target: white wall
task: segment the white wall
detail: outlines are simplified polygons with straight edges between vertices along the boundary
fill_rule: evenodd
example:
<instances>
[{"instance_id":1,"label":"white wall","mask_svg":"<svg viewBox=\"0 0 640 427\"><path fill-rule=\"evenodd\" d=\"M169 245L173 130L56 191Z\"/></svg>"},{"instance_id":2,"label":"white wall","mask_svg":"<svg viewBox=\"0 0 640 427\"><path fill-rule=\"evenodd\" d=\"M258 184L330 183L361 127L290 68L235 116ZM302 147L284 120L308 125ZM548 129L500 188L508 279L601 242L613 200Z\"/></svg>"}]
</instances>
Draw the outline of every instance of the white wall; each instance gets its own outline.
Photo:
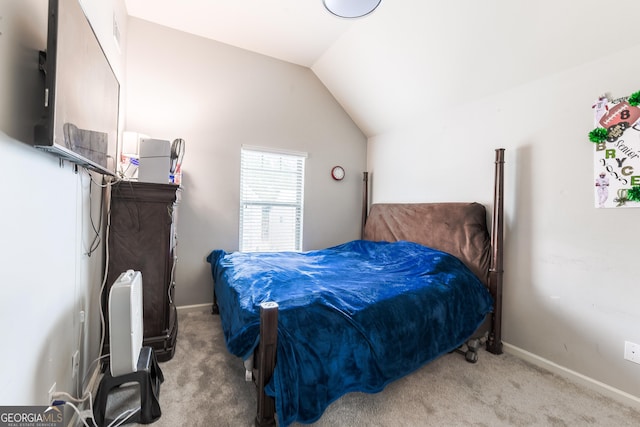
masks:
<instances>
[{"instance_id":1,"label":"white wall","mask_svg":"<svg viewBox=\"0 0 640 427\"><path fill-rule=\"evenodd\" d=\"M185 138L186 147L183 165L183 194L178 216L178 260L176 278L176 302L179 306L212 302L212 284L210 266L204 259L213 249L238 250L240 147L244 145L272 147L309 153L306 164L303 249L311 249L329 246L358 238L360 233L362 172L366 162L366 138L309 69L133 18L129 19L128 32L127 83L127 129L162 139ZM342 182L334 182L330 176L330 169L337 164L343 165L348 175Z\"/></svg>"},{"instance_id":2,"label":"white wall","mask_svg":"<svg viewBox=\"0 0 640 427\"><path fill-rule=\"evenodd\" d=\"M71 379L71 357L77 348L81 354L81 377L97 356L100 331L99 314L99 290L102 278L103 254L101 247L89 257L87 251L95 235L90 222L99 223L101 189L91 183L89 174L81 170L77 174L69 163L61 164L53 155L37 150L25 143L31 139L32 123L25 119L29 106L23 102L33 96L33 88L37 85L31 75L37 67L37 51L46 47L46 0L4 0L0 6L0 60L2 70L0 85L0 153L2 157L4 182L0 189L1 208L0 213L0 259L2 274L0 290L0 340L3 344L0 368L0 405L47 405L49 387L55 382L57 390L77 393L77 382ZM125 10L123 0L104 2L100 12L92 8L87 11L108 55L120 66L114 71L121 78L122 62L117 51L109 47L111 24L115 9L118 16ZM80 311L85 311L86 321L80 322ZM18 86L22 92L12 92ZM39 101L43 95L36 92Z\"/></svg>"},{"instance_id":3,"label":"white wall","mask_svg":"<svg viewBox=\"0 0 640 427\"><path fill-rule=\"evenodd\" d=\"M637 209L601 210L594 208L593 171L593 146L587 136L593 125L592 103L600 95L608 91L613 97L628 96L640 88L634 71L640 67L640 46L494 94L472 103L462 103L420 118L409 125L369 138L368 167L372 174L374 201L420 201L475 200L490 205L492 198L494 148L506 147L506 240L503 338L505 342L630 395L640 398L640 365L623 360L624 340L640 343L640 289L637 277L637 243L640 239Z\"/></svg>"}]
</instances>

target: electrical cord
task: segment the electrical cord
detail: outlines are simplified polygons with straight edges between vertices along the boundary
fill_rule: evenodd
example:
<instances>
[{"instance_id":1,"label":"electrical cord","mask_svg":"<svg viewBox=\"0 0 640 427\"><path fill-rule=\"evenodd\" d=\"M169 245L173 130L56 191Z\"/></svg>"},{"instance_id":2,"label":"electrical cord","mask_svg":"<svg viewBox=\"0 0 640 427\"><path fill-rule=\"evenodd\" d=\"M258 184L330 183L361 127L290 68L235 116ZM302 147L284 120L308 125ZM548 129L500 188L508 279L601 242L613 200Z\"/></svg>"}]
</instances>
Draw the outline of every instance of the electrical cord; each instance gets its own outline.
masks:
<instances>
[{"instance_id":1,"label":"electrical cord","mask_svg":"<svg viewBox=\"0 0 640 427\"><path fill-rule=\"evenodd\" d=\"M92 361L88 368L80 384L80 390L83 394L82 398L75 397L65 392L56 392L51 395L55 398L66 398L61 403L69 406L77 413L78 417L85 427L96 427L97 425L93 415L93 400L91 391L85 393L84 389L86 384L87 374L92 373L93 365L102 359L111 356L107 353L100 356ZM111 212L111 205L109 196L107 206L107 223L105 229L105 266L103 280L101 284L99 296L101 300L103 295L107 280L109 259L109 235L111 220L110 216ZM86 255L90 256L97 249L100 242L100 229L102 225L103 215L100 215L100 221L97 227L94 222L90 210L89 214L91 222L95 235L89 249ZM128 419L142 409L139 407L122 412L114 419L108 427L118 427L125 423ZM87 423L83 414L74 403L82 403L89 399L89 414L87 418L91 420L95 425L91 426ZM100 309L101 333L99 350L101 353L104 346L105 334L105 317L102 308ZM103 185L96 182L87 168L83 168L90 178L91 182L98 187L105 189L110 187L120 180L117 176L114 181L110 181ZM103 195L100 206L100 213L103 209L105 196ZM89 186L89 193L90 207L91 205L91 186Z\"/></svg>"},{"instance_id":2,"label":"electrical cord","mask_svg":"<svg viewBox=\"0 0 640 427\"><path fill-rule=\"evenodd\" d=\"M103 309L102 308L102 298L106 285L109 266L109 257L110 253L109 248L109 237L111 221L111 197L108 196L106 218L107 220L105 230L105 260L103 278L100 288L99 294L101 307L99 311L100 315L101 329L101 334L100 338L99 351L102 352L104 347L106 322ZM116 182L121 181L117 177L116 180L103 185L97 184L91 176L91 180L98 186L104 189L110 188ZM92 362L91 366L102 359L110 356L110 352L100 356ZM90 417L95 425L96 423L93 414L92 401L90 401ZM115 418L117 421L124 413ZM130 417L128 416L122 421L125 421ZM86 373L91 372L89 368ZM84 386L85 378L83 381L83 390ZM104 194L102 200L106 197ZM116 425L120 426L122 423Z\"/></svg>"},{"instance_id":3,"label":"electrical cord","mask_svg":"<svg viewBox=\"0 0 640 427\"><path fill-rule=\"evenodd\" d=\"M111 221L111 197L108 197L106 217L107 219L105 230L105 268L102 282L99 293L101 301L104 293L107 281L109 261L109 237ZM111 427L117 427L121 425L140 409L139 407L135 410L127 410L116 417L110 426ZM101 352L104 347L106 322L104 312L101 307L100 312L101 327L100 350ZM123 419L119 424L113 425L113 423L127 413L131 413ZM93 363L103 358L110 356L110 352L101 356L92 362ZM108 185L102 188L111 187Z\"/></svg>"},{"instance_id":4,"label":"electrical cord","mask_svg":"<svg viewBox=\"0 0 640 427\"><path fill-rule=\"evenodd\" d=\"M91 225L93 229L94 233L94 237L88 251L87 251L86 255L91 256L98 248L101 240L100 235L100 229L102 226L103 215L100 215L100 221L97 227L94 223L93 218L91 214L91 210L89 210L89 214ZM85 173L89 176L91 183L100 188L106 188L111 186L120 181L121 179L118 177L113 181L102 184L95 181L93 176L89 170L85 167L84 169ZM92 191L92 187L90 185L89 190L89 195L90 207L91 205ZM100 202L100 212L102 213L103 208L104 204L104 196Z\"/></svg>"},{"instance_id":5,"label":"electrical cord","mask_svg":"<svg viewBox=\"0 0 640 427\"><path fill-rule=\"evenodd\" d=\"M60 401L63 405L70 406L75 411L79 419L85 427L99 427L93 415L92 394L90 392L82 398L77 398L65 392L57 392L52 394L52 397L68 399ZM126 423L128 419L141 410L141 407L129 409L119 414L107 427L118 427ZM90 426L87 422L85 418L86 415L82 415L87 411L81 411L74 403L81 403L89 399L89 414L87 418L91 420L94 426Z\"/></svg>"},{"instance_id":6,"label":"electrical cord","mask_svg":"<svg viewBox=\"0 0 640 427\"><path fill-rule=\"evenodd\" d=\"M104 348L105 334L105 319L104 312L102 308L102 298L107 280L109 261L109 240L110 222L111 200L110 196L107 200L107 209L106 216L107 220L104 235L105 233L105 256L103 278L100 288L99 296L100 300L100 310L99 308L101 327L101 331L99 347L99 351L101 354ZM95 363L104 358L109 357L109 353L100 356L91 363L90 367ZM114 182L110 182L104 185L96 184L96 185L104 189L108 189ZM87 378L83 378L82 387L84 392L84 384ZM87 369L87 373L92 372L90 368ZM91 417L93 417L93 411L91 408ZM106 197L103 193L102 201ZM93 183L93 178L90 174ZM115 182L119 180L117 178ZM102 211L102 205L101 207L101 213Z\"/></svg>"},{"instance_id":7,"label":"electrical cord","mask_svg":"<svg viewBox=\"0 0 640 427\"><path fill-rule=\"evenodd\" d=\"M111 220L111 197L108 197L106 217L107 219L104 236L105 244L105 266L103 278L99 293L101 301L103 296L108 274L109 256L110 255L109 248L109 236ZM105 184L100 184L94 181L93 177L85 167L85 169L90 177L91 181L97 186L104 189L110 188L115 184L123 180L118 177L114 177L114 180L110 181ZM103 310L100 308L100 317L102 330L100 342L100 351L102 351L105 337L105 320ZM104 194L101 202L104 202L105 197ZM103 207L102 203L100 210L102 213ZM102 222L102 214L101 216L101 224ZM94 231L96 230L94 226Z\"/></svg>"},{"instance_id":8,"label":"electrical cord","mask_svg":"<svg viewBox=\"0 0 640 427\"><path fill-rule=\"evenodd\" d=\"M103 278L99 293L101 306L100 312L101 328L101 334L99 351L102 352L104 347L105 333L106 323L104 313L102 309L102 300L106 285L109 267L109 259L110 255L109 244L109 239L111 220L111 197L109 196L107 204L107 208L106 217L107 221L105 229L105 260Z\"/></svg>"},{"instance_id":9,"label":"electrical cord","mask_svg":"<svg viewBox=\"0 0 640 427\"><path fill-rule=\"evenodd\" d=\"M78 337L77 344L76 348L78 349L78 355L83 341L84 323L82 322L78 329ZM84 389L82 388L82 384L80 378L79 372L77 372L76 372L75 390L81 393L84 393ZM78 363L78 371L79 371L79 365L80 361L72 358L72 363ZM75 371L76 368L74 364L71 369Z\"/></svg>"},{"instance_id":10,"label":"electrical cord","mask_svg":"<svg viewBox=\"0 0 640 427\"><path fill-rule=\"evenodd\" d=\"M171 268L170 279L170 283L167 290L168 299L170 304L173 304L173 300L172 293L174 287L175 279L175 271L177 262L177 258L175 254L175 244L172 250L173 256L173 263Z\"/></svg>"},{"instance_id":11,"label":"electrical cord","mask_svg":"<svg viewBox=\"0 0 640 427\"><path fill-rule=\"evenodd\" d=\"M93 401L91 392L89 392L81 398L77 398L65 392L56 392L51 395L55 398L62 398L67 399L60 401L65 405L69 406L77 413L78 417L85 427L91 427L98 426L96 422L93 415L93 408L92 403ZM74 403L82 403L89 399L89 414L88 418L92 420L94 426L89 426L86 421L82 413Z\"/></svg>"},{"instance_id":12,"label":"electrical cord","mask_svg":"<svg viewBox=\"0 0 640 427\"><path fill-rule=\"evenodd\" d=\"M127 174L132 167L137 168L139 167L139 159L137 158L130 158L130 160L127 164L126 168L124 169L120 168L118 172L118 176L119 180L128 179ZM135 175L135 169L133 169L132 176Z\"/></svg>"},{"instance_id":13,"label":"electrical cord","mask_svg":"<svg viewBox=\"0 0 640 427\"><path fill-rule=\"evenodd\" d=\"M92 187L90 184L89 189L89 214L90 222L94 232L94 237L91 243L87 252L87 256L91 256L94 251L98 249L101 240L100 233L100 229L102 225L102 219L103 215L100 215L100 219L99 223L97 227L94 223L92 214L91 210L92 202ZM101 197L100 204L100 212L102 212L104 200ZM94 182L93 178L89 172L85 170L90 177L91 183L95 183Z\"/></svg>"},{"instance_id":14,"label":"electrical cord","mask_svg":"<svg viewBox=\"0 0 640 427\"><path fill-rule=\"evenodd\" d=\"M93 413L93 401L92 392L90 391L83 394L83 397L79 398L65 392L56 392L51 395L55 399L66 399L64 400L60 400L61 403L69 406L74 410L85 427L95 427L97 426ZM142 409L140 407L128 409L120 414L108 425L112 427L118 427L125 423L128 419ZM80 411L78 407L74 404L84 402L88 400L89 402L89 410L87 411ZM108 353L93 360L89 367L88 372L90 372L93 365L100 360L110 355ZM93 423L93 426L91 426L86 422L85 417L90 419ZM86 380L86 376L82 381L83 392L84 390L84 384ZM88 412L90 415L82 415Z\"/></svg>"},{"instance_id":15,"label":"electrical cord","mask_svg":"<svg viewBox=\"0 0 640 427\"><path fill-rule=\"evenodd\" d=\"M87 369L87 371L84 377L83 378L81 385L81 389L84 396L85 390L85 384L87 377L88 374L91 373L94 365L95 364L102 359L110 356L110 352L106 354L102 355L97 358L93 360Z\"/></svg>"},{"instance_id":16,"label":"electrical cord","mask_svg":"<svg viewBox=\"0 0 640 427\"><path fill-rule=\"evenodd\" d=\"M77 413L79 419L85 427L92 427L97 426L92 414L90 417L92 419L94 426L91 426L87 423L79 409L72 403L70 402L64 402L64 405L69 406Z\"/></svg>"},{"instance_id":17,"label":"electrical cord","mask_svg":"<svg viewBox=\"0 0 640 427\"><path fill-rule=\"evenodd\" d=\"M118 427L125 423L128 419L136 413L142 409L138 406L137 408L133 408L126 411L125 411L117 416L108 426L109 427ZM114 424L118 419L122 418L122 419L118 424Z\"/></svg>"}]
</instances>

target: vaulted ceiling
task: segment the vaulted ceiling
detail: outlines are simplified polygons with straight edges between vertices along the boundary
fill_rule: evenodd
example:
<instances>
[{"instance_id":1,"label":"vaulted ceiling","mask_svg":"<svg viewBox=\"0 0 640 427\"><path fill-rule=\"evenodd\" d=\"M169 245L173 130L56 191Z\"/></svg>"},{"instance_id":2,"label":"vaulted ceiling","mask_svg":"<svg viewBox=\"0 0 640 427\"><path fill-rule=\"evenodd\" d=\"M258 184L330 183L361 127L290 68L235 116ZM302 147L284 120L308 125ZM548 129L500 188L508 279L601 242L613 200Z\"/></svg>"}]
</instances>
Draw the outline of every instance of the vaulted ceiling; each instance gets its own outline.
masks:
<instances>
[{"instance_id":1,"label":"vaulted ceiling","mask_svg":"<svg viewBox=\"0 0 640 427\"><path fill-rule=\"evenodd\" d=\"M611 3L595 0L539 0L535 1L493 0L428 1L424 0L383 0L375 12L365 17L352 20L338 18L326 11L321 0L125 0L129 15L310 68L331 92L366 135L370 137L420 120L436 109L450 108L548 76L638 44L638 22L640 3L635 0L621 0Z\"/></svg>"}]
</instances>

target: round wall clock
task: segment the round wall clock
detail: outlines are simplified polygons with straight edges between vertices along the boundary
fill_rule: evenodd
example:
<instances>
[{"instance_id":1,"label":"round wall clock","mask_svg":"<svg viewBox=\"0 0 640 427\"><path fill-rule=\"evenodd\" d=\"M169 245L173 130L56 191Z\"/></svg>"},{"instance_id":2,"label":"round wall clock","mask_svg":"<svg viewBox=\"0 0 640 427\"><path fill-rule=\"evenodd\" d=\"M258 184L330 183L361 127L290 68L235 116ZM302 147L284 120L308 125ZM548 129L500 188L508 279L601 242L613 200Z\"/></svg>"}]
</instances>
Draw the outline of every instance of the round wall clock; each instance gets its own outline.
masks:
<instances>
[{"instance_id":1,"label":"round wall clock","mask_svg":"<svg viewBox=\"0 0 640 427\"><path fill-rule=\"evenodd\" d=\"M331 175L333 179L338 181L342 180L345 176L345 172L343 168L340 166L334 166L331 171Z\"/></svg>"}]
</instances>

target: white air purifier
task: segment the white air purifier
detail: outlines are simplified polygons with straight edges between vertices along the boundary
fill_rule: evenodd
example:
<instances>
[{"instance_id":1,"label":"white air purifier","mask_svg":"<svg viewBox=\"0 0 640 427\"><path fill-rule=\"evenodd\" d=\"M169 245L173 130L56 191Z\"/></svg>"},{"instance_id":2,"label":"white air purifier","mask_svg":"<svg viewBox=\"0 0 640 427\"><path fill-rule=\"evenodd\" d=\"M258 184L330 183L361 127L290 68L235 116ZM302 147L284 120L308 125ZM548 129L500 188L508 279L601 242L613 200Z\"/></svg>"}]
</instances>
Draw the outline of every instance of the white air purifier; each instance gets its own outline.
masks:
<instances>
[{"instance_id":1,"label":"white air purifier","mask_svg":"<svg viewBox=\"0 0 640 427\"><path fill-rule=\"evenodd\" d=\"M120 275L111 288L109 295L109 309L110 355L110 368L112 377L128 374L137 371L138 360L143 340L143 308L142 285L142 274L138 271L128 270Z\"/></svg>"}]
</instances>

